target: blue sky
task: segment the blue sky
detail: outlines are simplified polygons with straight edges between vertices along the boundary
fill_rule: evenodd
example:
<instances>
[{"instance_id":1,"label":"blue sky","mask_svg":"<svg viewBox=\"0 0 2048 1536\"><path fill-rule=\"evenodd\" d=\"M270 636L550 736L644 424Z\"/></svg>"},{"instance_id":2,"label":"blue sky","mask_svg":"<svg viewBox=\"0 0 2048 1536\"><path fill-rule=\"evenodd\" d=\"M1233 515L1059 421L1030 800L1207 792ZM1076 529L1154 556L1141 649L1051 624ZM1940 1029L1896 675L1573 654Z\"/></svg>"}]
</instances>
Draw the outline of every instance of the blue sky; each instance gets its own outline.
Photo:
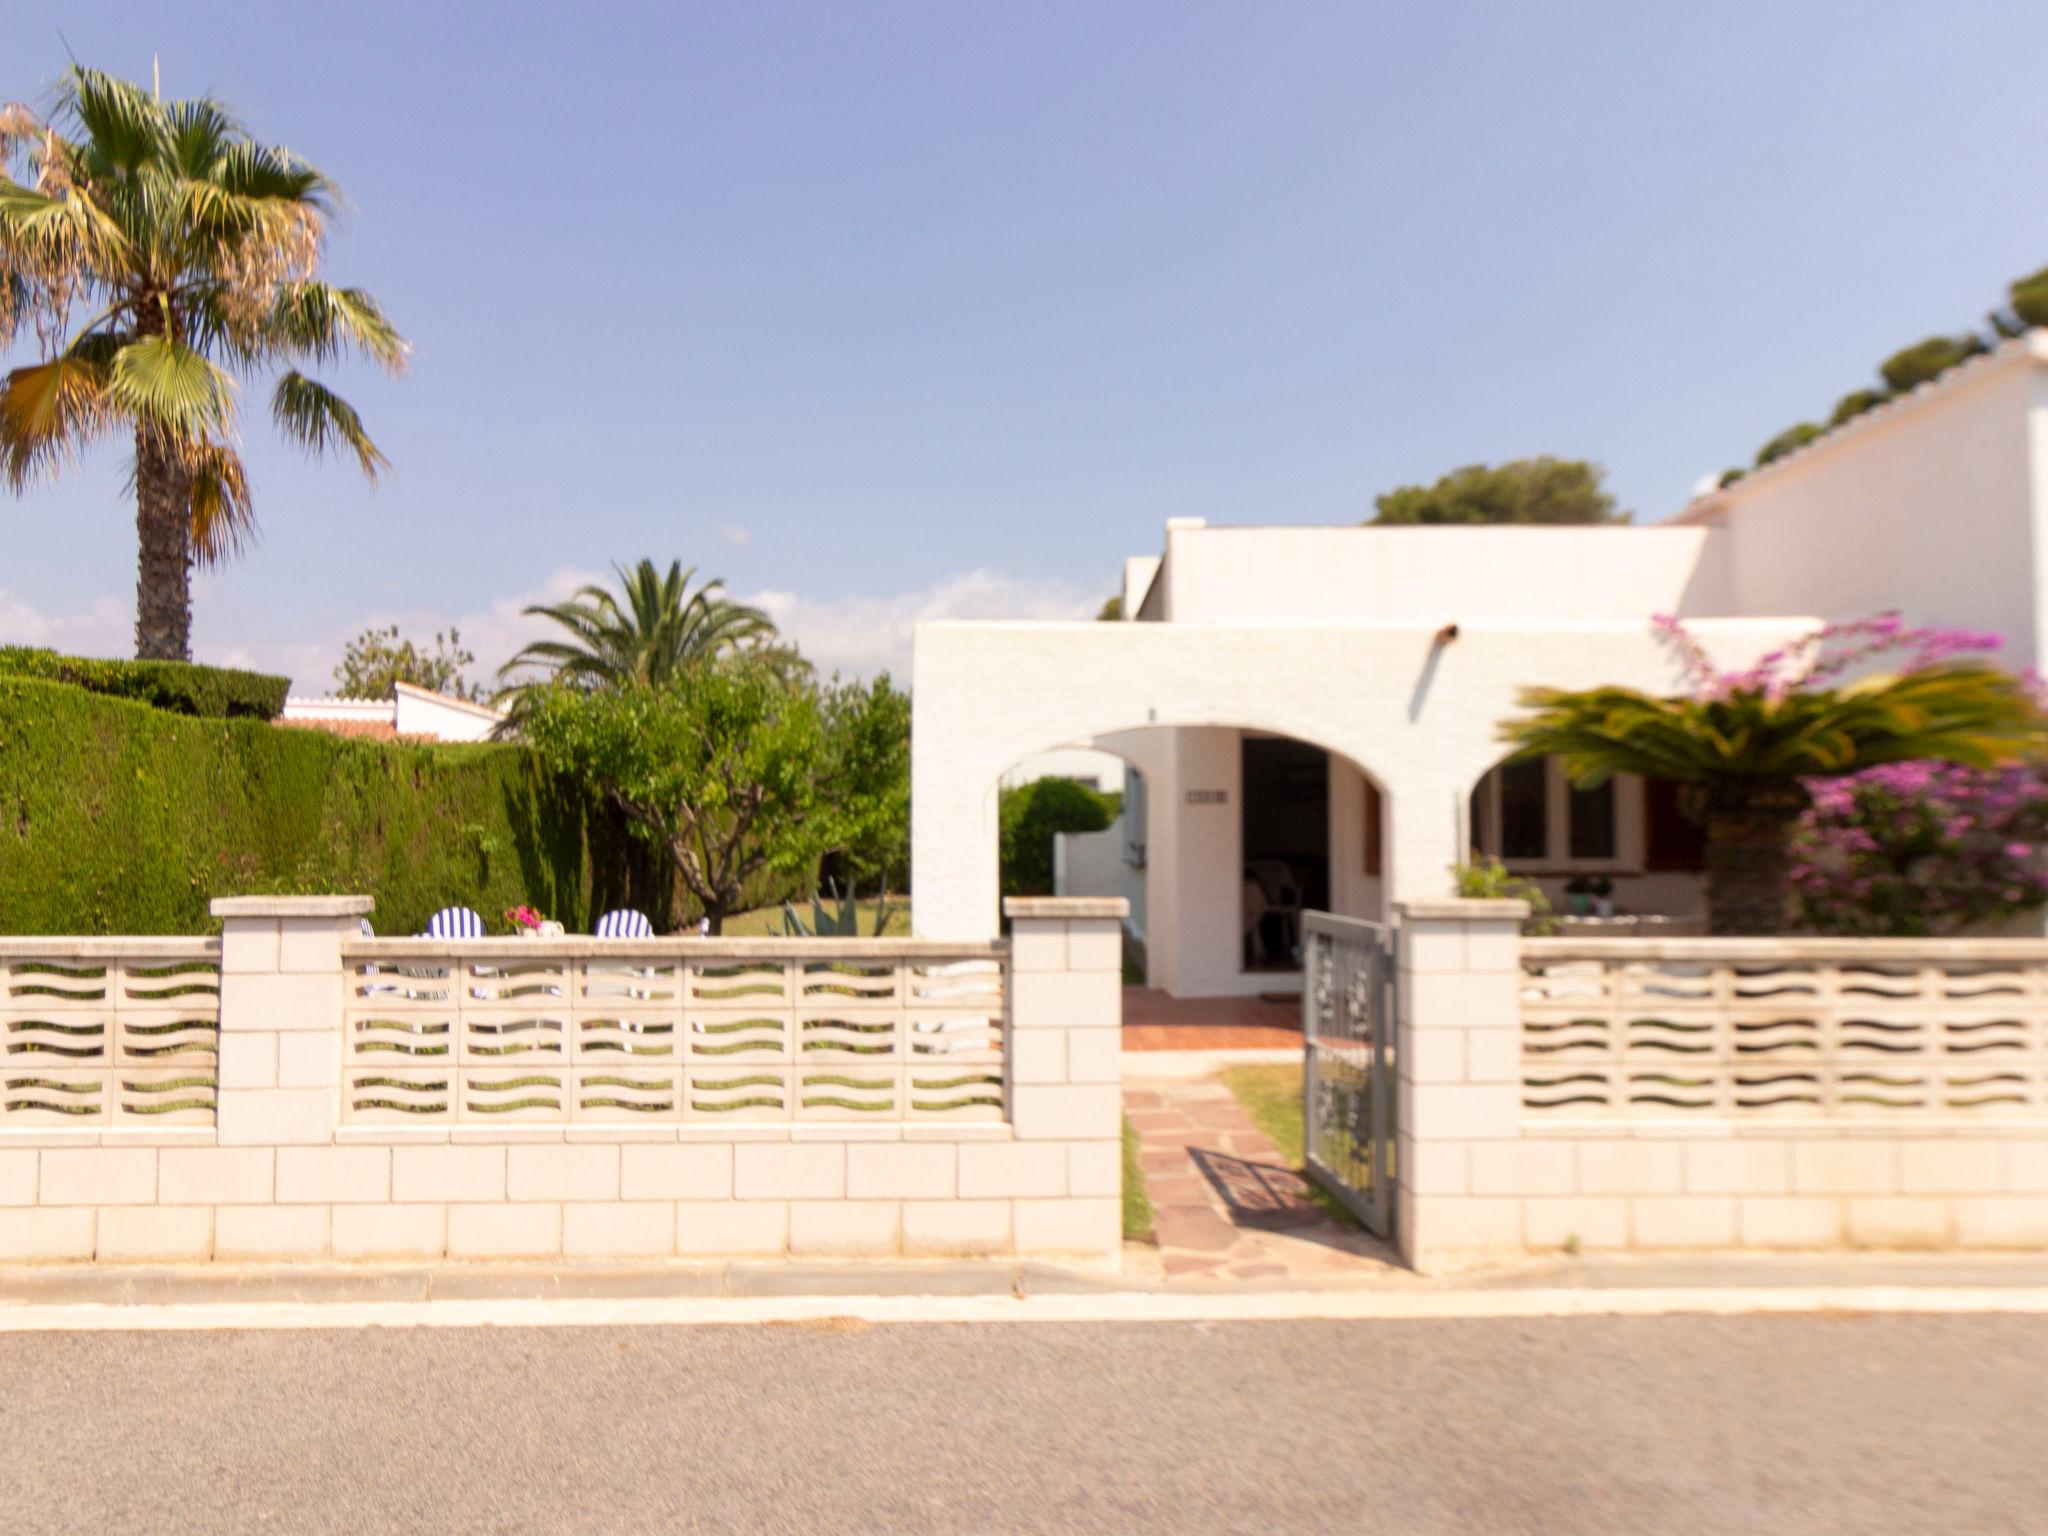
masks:
<instances>
[{"instance_id":1,"label":"blue sky","mask_svg":"<svg viewBox=\"0 0 2048 1536\"><path fill-rule=\"evenodd\" d=\"M1978 322L2010 278L2048 263L2039 151L2048 141L2048 8L2035 4L1205 4L954 4L198 5L15 0L0 97L34 99L67 56L144 80L157 53L167 94L220 93L261 133L321 163L355 204L331 248L330 275L375 290L418 347L409 378L342 375L396 469L375 491L340 466L308 467L271 439L256 397L244 426L265 536L255 553L199 588L199 654L287 671L317 692L344 638L374 620L463 625L489 664L518 639L517 607L618 559L679 556L764 599L828 665L901 668L917 615L1039 616L1090 611L1171 514L1225 521L1358 521L1381 491L1468 462L1544 452L1596 458L1642 518L1677 511L1693 483L1854 387L1897 345ZM132 627L133 530L115 451L54 487L0 502L0 637L122 652Z\"/></svg>"}]
</instances>

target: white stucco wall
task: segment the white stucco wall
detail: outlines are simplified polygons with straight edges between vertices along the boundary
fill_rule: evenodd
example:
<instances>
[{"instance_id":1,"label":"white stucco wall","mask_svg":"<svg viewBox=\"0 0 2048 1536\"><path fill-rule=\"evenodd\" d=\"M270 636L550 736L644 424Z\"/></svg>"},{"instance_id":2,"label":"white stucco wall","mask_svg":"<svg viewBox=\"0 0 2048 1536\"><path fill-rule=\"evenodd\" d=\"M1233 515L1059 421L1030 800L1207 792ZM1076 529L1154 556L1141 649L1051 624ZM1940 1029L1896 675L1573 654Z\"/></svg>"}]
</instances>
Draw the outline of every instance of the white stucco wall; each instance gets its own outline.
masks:
<instances>
[{"instance_id":1,"label":"white stucco wall","mask_svg":"<svg viewBox=\"0 0 2048 1536\"><path fill-rule=\"evenodd\" d=\"M1291 735L1350 758L1380 783L1389 809L1384 868L1386 900L1442 895L1458 853L1463 801L1478 776L1500 757L1497 723L1515 711L1515 690L1533 682L1574 688L1614 682L1664 690L1675 684L1671 654L1647 631L1637 610L1626 623L1519 628L1468 621L1455 643L1432 646L1433 627L1264 627L1187 624L928 623L917 627L913 655L913 927L930 937L979 937L997 931L996 785L1012 763L1062 742L1100 738L1149 725L1234 726ZM1236 924L1237 757L1233 733L1175 732L1172 749L1138 762L1148 779L1152 963L1186 987L1222 964L1161 921L1162 893L1206 886ZM1739 666L1812 626L1809 619L1699 622L1696 632L1724 666ZM1229 788L1214 838L1199 830L1163 835L1189 788ZM1220 868L1230 879L1200 879L1198 869Z\"/></svg>"},{"instance_id":2,"label":"white stucco wall","mask_svg":"<svg viewBox=\"0 0 2048 1536\"><path fill-rule=\"evenodd\" d=\"M1707 511L1729 536L1731 614L1805 611L1838 621L1898 608L1909 623L1987 628L2007 636L2006 662L2019 668L2044 661L2044 600L2048 600L2042 518L2048 515L2048 334L2039 331L1851 425L1782 463L1720 492Z\"/></svg>"},{"instance_id":3,"label":"white stucco wall","mask_svg":"<svg viewBox=\"0 0 2048 1536\"><path fill-rule=\"evenodd\" d=\"M395 727L398 734L428 736L444 741L474 741L487 739L504 718L501 713L484 706L401 683L394 685Z\"/></svg>"},{"instance_id":4,"label":"white stucco wall","mask_svg":"<svg viewBox=\"0 0 2048 1536\"><path fill-rule=\"evenodd\" d=\"M1537 624L1550 622L1643 624L1650 613L1713 614L1728 612L1726 539L1712 527L1205 527L1168 525L1162 616L1176 623L1395 625L1434 628L1447 623Z\"/></svg>"},{"instance_id":5,"label":"white stucco wall","mask_svg":"<svg viewBox=\"0 0 2048 1536\"><path fill-rule=\"evenodd\" d=\"M1002 776L1004 787L1016 787L1039 779L1053 777L1071 779L1088 785L1103 793L1120 793L1124 785L1125 763L1114 754L1089 747L1067 746L1037 754L1016 764Z\"/></svg>"},{"instance_id":6,"label":"white stucco wall","mask_svg":"<svg viewBox=\"0 0 2048 1536\"><path fill-rule=\"evenodd\" d=\"M1383 876L1368 874L1364 867L1365 846L1366 778L1358 767L1342 757L1330 759L1329 795L1330 889L1331 910L1337 915L1384 922L1384 883Z\"/></svg>"}]
</instances>

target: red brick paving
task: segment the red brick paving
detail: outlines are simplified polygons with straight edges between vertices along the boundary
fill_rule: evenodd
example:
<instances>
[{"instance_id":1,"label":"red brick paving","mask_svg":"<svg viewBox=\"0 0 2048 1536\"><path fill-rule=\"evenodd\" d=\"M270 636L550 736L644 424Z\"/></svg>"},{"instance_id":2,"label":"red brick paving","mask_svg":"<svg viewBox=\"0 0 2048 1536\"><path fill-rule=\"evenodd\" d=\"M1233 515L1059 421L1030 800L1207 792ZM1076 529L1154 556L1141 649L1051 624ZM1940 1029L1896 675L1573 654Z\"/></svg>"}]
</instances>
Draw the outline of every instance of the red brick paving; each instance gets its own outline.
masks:
<instances>
[{"instance_id":1,"label":"red brick paving","mask_svg":"<svg viewBox=\"0 0 2048 1536\"><path fill-rule=\"evenodd\" d=\"M1123 989L1123 1048L1127 1051L1298 1048L1301 1043L1299 1001L1271 1002L1255 997L1176 999L1156 989L1128 986ZM1297 984L1285 975L1275 977L1277 989Z\"/></svg>"}]
</instances>

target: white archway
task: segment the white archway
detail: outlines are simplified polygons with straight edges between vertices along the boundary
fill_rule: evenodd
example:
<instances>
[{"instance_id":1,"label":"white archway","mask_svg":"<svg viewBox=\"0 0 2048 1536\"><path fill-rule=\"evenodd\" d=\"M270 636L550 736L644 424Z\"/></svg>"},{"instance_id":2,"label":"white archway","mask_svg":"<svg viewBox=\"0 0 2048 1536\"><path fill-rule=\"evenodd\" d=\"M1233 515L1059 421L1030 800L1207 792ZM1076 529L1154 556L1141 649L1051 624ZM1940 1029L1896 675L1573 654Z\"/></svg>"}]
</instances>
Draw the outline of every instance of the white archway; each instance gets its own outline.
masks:
<instances>
[{"instance_id":1,"label":"white archway","mask_svg":"<svg viewBox=\"0 0 2048 1536\"><path fill-rule=\"evenodd\" d=\"M1515 712L1517 690L1533 683L1575 688L1614 683L1665 691L1678 685L1674 659L1645 626L1595 625L1570 628L1493 628L1464 621L1452 636L1426 628L1251 627L1161 623L935 623L918 626L913 659L912 901L914 931L930 938L975 938L999 931L993 785L1010 764L1052 746L1141 726L1233 726L1295 737L1346 757L1377 781L1392 808L1385 852L1387 895L1393 901L1443 894L1462 845L1464 804L1473 783L1499 758L1498 723ZM1813 626L1812 619L1703 621L1692 626L1697 637L1723 665L1742 665Z\"/></svg>"}]
</instances>

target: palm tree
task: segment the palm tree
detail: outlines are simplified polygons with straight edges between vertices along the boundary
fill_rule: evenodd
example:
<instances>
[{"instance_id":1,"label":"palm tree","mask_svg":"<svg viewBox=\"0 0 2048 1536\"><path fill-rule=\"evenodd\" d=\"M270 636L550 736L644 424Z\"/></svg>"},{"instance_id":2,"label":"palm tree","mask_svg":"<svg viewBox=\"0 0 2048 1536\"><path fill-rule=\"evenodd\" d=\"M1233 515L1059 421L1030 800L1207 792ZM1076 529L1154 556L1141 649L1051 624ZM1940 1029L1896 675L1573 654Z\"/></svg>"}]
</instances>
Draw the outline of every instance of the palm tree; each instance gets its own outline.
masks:
<instances>
[{"instance_id":1,"label":"palm tree","mask_svg":"<svg viewBox=\"0 0 2048 1536\"><path fill-rule=\"evenodd\" d=\"M1791 885L1791 833L1809 798L1803 781L1901 761L1930 760L1983 768L2007 765L2048 745L2048 724L2023 682L1984 663L1960 662L1867 676L1834 687L1780 686L1760 678L1702 697L1661 698L1618 686L1574 692L1545 688L1524 689L1519 700L1532 714L1503 724L1501 736L1521 748L1520 756L1557 756L1574 784L1592 788L1621 772L1689 785L1707 834L1708 930L1715 934L1775 934L1785 928Z\"/></svg>"},{"instance_id":2,"label":"palm tree","mask_svg":"<svg viewBox=\"0 0 2048 1536\"><path fill-rule=\"evenodd\" d=\"M338 189L323 174L285 149L260 144L212 97L170 102L97 71L75 67L62 78L48 122L18 104L0 109L0 349L32 327L40 360L8 371L0 387L0 469L18 494L104 436L131 439L139 548L136 644L140 658L189 659L191 568L218 564L238 552L255 530L251 489L235 444L238 381L277 369L270 410L280 432L312 453L346 451L373 481L386 462L349 403L299 369L353 350L397 374L409 350L372 295L314 280Z\"/></svg>"},{"instance_id":3,"label":"palm tree","mask_svg":"<svg viewBox=\"0 0 2048 1536\"><path fill-rule=\"evenodd\" d=\"M770 660L795 654L774 643L778 631L764 612L725 597L722 579L714 578L692 589L697 570L673 562L664 576L650 559L642 559L631 569L617 564L618 593L595 584L583 586L567 603L527 606L524 615L548 619L568 631L569 639L531 642L500 669L500 679L530 667L544 670L550 681L592 691L663 682L693 665L745 648L759 651ZM517 717L535 684L523 682L509 685L500 692Z\"/></svg>"}]
</instances>

